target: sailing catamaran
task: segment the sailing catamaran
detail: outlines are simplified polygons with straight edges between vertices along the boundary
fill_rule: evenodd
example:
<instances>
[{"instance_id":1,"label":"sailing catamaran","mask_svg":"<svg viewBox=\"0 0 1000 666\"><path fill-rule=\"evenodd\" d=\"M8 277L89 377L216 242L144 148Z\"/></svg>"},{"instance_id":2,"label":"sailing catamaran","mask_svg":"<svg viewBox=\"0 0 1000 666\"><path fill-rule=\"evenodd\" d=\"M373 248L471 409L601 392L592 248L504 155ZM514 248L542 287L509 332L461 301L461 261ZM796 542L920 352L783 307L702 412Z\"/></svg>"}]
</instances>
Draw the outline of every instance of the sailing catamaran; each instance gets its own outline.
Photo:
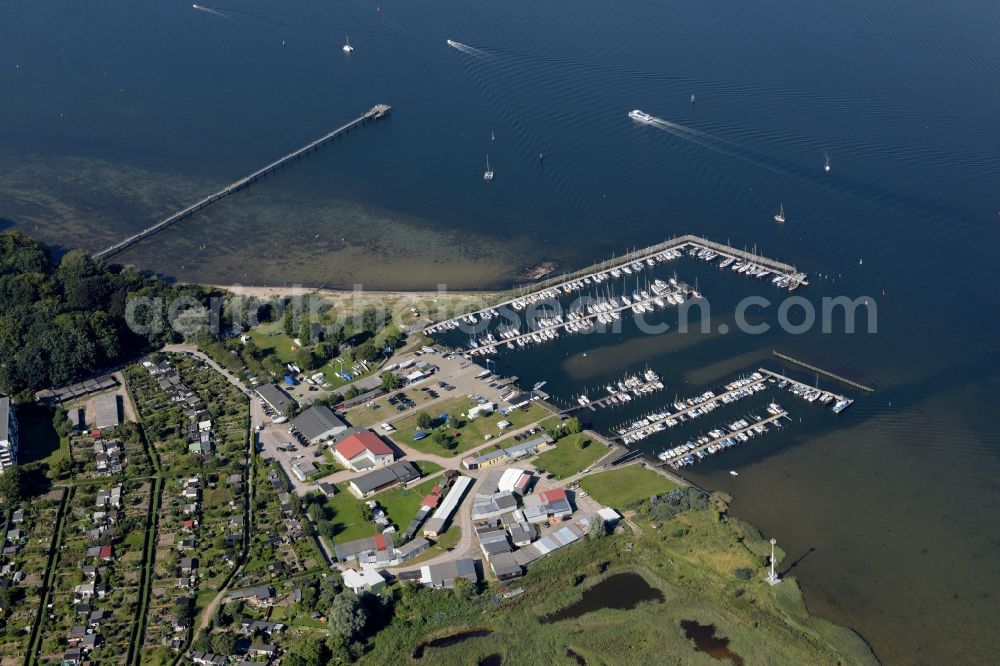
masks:
<instances>
[{"instance_id":1,"label":"sailing catamaran","mask_svg":"<svg viewBox=\"0 0 1000 666\"><path fill-rule=\"evenodd\" d=\"M781 223L785 223L785 217L783 207L781 204L780 208L779 213L773 216L775 222Z\"/></svg>"},{"instance_id":2,"label":"sailing catamaran","mask_svg":"<svg viewBox=\"0 0 1000 666\"><path fill-rule=\"evenodd\" d=\"M486 169L483 175L484 181L493 181L494 173L489 163L488 155L487 153L486 162Z\"/></svg>"}]
</instances>

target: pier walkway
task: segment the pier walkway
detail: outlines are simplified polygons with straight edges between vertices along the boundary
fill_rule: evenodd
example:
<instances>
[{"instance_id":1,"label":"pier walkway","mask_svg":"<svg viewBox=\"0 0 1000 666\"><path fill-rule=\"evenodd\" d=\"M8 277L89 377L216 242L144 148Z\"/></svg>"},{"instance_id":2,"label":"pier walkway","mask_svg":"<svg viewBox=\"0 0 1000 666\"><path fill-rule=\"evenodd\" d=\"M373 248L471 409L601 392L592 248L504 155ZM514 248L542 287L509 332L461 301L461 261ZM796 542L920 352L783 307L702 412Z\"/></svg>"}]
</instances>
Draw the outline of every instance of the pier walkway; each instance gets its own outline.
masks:
<instances>
[{"instance_id":1,"label":"pier walkway","mask_svg":"<svg viewBox=\"0 0 1000 666\"><path fill-rule=\"evenodd\" d=\"M776 351L771 351L776 358L798 365L814 372L818 373L842 383L867 392L874 392L875 389L861 384L841 376L798 360L783 354Z\"/></svg>"},{"instance_id":2,"label":"pier walkway","mask_svg":"<svg viewBox=\"0 0 1000 666\"><path fill-rule=\"evenodd\" d=\"M231 183L220 190L173 214L157 223L122 241L95 253L94 257L98 259L106 259L113 256L232 194L248 186L286 164L316 149L335 138L370 120L384 117L391 109L389 105L378 104L362 115L307 144L279 158L248 175Z\"/></svg>"},{"instance_id":3,"label":"pier walkway","mask_svg":"<svg viewBox=\"0 0 1000 666\"><path fill-rule=\"evenodd\" d=\"M757 426L770 424L784 417L788 417L788 413L785 409L778 413L752 423L745 428L735 431L730 431L726 428L726 432L722 436L695 448L684 452L654 465L656 467L666 466L678 460L705 450L726 440L751 431Z\"/></svg>"},{"instance_id":4,"label":"pier walkway","mask_svg":"<svg viewBox=\"0 0 1000 666\"><path fill-rule=\"evenodd\" d=\"M592 400L585 404L575 404L565 409L561 410L560 414L568 414L586 408L595 411L602 408L620 405L622 403L615 398L625 391L617 391L614 396L610 394L598 399ZM630 399L640 399L666 389L652 388L647 388L637 395L632 391L628 392Z\"/></svg>"},{"instance_id":5,"label":"pier walkway","mask_svg":"<svg viewBox=\"0 0 1000 666\"><path fill-rule=\"evenodd\" d=\"M826 390L811 386L801 381L796 380L780 373L763 368L759 368L759 372L772 377L778 380L784 380L793 385L797 385L806 390L813 390L832 395L836 401L844 400L845 396Z\"/></svg>"}]
</instances>

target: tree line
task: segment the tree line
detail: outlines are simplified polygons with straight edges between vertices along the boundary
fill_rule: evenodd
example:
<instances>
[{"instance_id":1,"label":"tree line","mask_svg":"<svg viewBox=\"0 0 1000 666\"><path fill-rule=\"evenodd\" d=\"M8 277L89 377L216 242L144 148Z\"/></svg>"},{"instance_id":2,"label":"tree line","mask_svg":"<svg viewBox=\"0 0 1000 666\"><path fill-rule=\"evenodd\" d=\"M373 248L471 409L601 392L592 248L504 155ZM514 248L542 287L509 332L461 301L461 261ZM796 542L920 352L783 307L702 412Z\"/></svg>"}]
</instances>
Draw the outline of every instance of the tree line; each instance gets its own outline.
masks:
<instances>
[{"instance_id":1,"label":"tree line","mask_svg":"<svg viewBox=\"0 0 1000 666\"><path fill-rule=\"evenodd\" d=\"M12 394L26 400L38 389L65 385L163 344L181 341L182 336L167 325L145 333L135 333L126 323L126 310L129 299L134 296L151 297L163 309L158 314L165 322L168 307L181 296L193 297L188 307L206 306L214 292L192 285L177 286L141 272L134 267L100 262L81 250L73 250L56 259L46 245L19 232L0 233L0 394Z\"/></svg>"}]
</instances>

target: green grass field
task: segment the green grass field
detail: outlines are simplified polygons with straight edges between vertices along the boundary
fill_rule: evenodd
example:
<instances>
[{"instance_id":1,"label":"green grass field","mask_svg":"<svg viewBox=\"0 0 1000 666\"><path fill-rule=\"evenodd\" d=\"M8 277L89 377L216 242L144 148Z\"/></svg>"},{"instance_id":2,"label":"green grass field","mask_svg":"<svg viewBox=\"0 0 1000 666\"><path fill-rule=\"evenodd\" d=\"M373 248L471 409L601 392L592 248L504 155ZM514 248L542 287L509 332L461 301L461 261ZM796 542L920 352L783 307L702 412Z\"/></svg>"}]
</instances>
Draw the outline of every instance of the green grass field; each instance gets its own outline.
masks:
<instances>
[{"instance_id":1,"label":"green grass field","mask_svg":"<svg viewBox=\"0 0 1000 666\"><path fill-rule=\"evenodd\" d=\"M679 487L661 475L651 470L635 465L625 467L584 477L580 482L581 487L597 501L617 509L621 509L634 502L647 499L652 495L662 494Z\"/></svg>"},{"instance_id":2,"label":"green grass field","mask_svg":"<svg viewBox=\"0 0 1000 666\"><path fill-rule=\"evenodd\" d=\"M338 532L333 539L336 544L375 535L380 531L374 523L365 520L362 513L363 501L356 498L347 488L347 483L337 485L338 493L328 502L336 513L333 522L338 525ZM421 501L440 480L431 479L409 488L398 487L383 492L371 498L377 501L385 510L391 520L401 529L405 528L416 514ZM413 461L426 473L440 470L440 467L424 461Z\"/></svg>"},{"instance_id":3,"label":"green grass field","mask_svg":"<svg viewBox=\"0 0 1000 666\"><path fill-rule=\"evenodd\" d=\"M249 332L251 338L263 354L273 354L284 363L293 363L295 354L291 349L294 343L291 338L284 334L281 322L272 322L259 325Z\"/></svg>"},{"instance_id":4,"label":"green grass field","mask_svg":"<svg viewBox=\"0 0 1000 666\"><path fill-rule=\"evenodd\" d=\"M533 461L537 467L555 475L557 479L562 479L583 471L608 452L607 448L586 434L582 432L559 439L555 448L537 456ZM579 447L579 442L588 442L584 448Z\"/></svg>"},{"instance_id":5,"label":"green grass field","mask_svg":"<svg viewBox=\"0 0 1000 666\"><path fill-rule=\"evenodd\" d=\"M534 403L524 410L516 410L503 417L498 413L469 420L461 419L466 423L459 429L450 428L446 430L457 436L458 447L448 450L435 443L430 435L418 441L412 438L421 430L417 426L418 412L407 417L394 424L397 430L389 436L396 442L425 453L447 456L456 456L493 440L500 444L499 438L505 434L539 421L545 417L547 413L545 409ZM425 411L430 416L436 419L443 413L462 418L461 415L477 404L464 396L446 400L428 407ZM496 424L506 419L511 425L503 430Z\"/></svg>"}]
</instances>

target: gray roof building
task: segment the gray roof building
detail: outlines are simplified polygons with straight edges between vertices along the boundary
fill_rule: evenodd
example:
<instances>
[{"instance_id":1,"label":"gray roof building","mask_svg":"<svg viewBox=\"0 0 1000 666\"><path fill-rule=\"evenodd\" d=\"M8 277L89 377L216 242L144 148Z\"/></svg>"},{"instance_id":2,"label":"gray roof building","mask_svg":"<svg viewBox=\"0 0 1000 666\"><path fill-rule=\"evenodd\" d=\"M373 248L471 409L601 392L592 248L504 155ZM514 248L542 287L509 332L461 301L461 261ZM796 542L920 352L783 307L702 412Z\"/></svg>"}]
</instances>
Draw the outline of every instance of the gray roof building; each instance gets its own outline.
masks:
<instances>
[{"instance_id":1,"label":"gray roof building","mask_svg":"<svg viewBox=\"0 0 1000 666\"><path fill-rule=\"evenodd\" d=\"M293 426L312 443L317 443L346 431L348 426L325 405L316 405L306 410L292 421Z\"/></svg>"},{"instance_id":2,"label":"gray roof building","mask_svg":"<svg viewBox=\"0 0 1000 666\"><path fill-rule=\"evenodd\" d=\"M420 478L420 473L414 465L404 459L356 478L350 482L350 488L354 494L360 497L364 497L379 490L401 483L406 483Z\"/></svg>"},{"instance_id":3,"label":"gray roof building","mask_svg":"<svg viewBox=\"0 0 1000 666\"><path fill-rule=\"evenodd\" d=\"M120 424L120 397L116 394L106 394L97 396L94 400L95 410L95 427L102 430L115 427Z\"/></svg>"},{"instance_id":4,"label":"gray roof building","mask_svg":"<svg viewBox=\"0 0 1000 666\"><path fill-rule=\"evenodd\" d=\"M265 384L257 388L258 395L275 411L280 415L285 414L288 408L294 401L283 391L274 384Z\"/></svg>"},{"instance_id":5,"label":"gray roof building","mask_svg":"<svg viewBox=\"0 0 1000 666\"><path fill-rule=\"evenodd\" d=\"M474 583L478 582L479 574L476 565L476 561L470 558L465 558L436 565L429 565L421 568L421 583L427 586L437 588L452 588L457 579L464 578Z\"/></svg>"},{"instance_id":6,"label":"gray roof building","mask_svg":"<svg viewBox=\"0 0 1000 666\"><path fill-rule=\"evenodd\" d=\"M430 546L430 542L426 539L422 537L417 537L396 549L396 554L401 564L402 563L427 550Z\"/></svg>"},{"instance_id":7,"label":"gray roof building","mask_svg":"<svg viewBox=\"0 0 1000 666\"><path fill-rule=\"evenodd\" d=\"M503 553L499 553L490 558L490 565L495 575L499 581L509 580L523 575L523 570L513 554L507 552Z\"/></svg>"}]
</instances>

